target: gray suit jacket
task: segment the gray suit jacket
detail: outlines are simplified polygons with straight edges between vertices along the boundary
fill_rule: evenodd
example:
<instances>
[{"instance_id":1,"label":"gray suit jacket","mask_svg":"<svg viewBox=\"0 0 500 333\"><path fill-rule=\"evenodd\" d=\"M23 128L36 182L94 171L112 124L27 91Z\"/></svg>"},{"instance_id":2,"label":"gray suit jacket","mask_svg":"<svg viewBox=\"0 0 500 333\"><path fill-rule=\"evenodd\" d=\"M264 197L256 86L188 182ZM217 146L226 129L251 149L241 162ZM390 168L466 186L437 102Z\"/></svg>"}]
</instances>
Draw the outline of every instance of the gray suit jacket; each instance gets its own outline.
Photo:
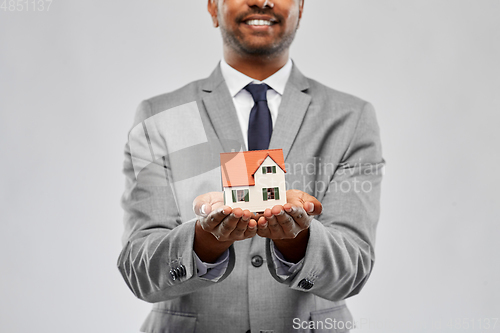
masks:
<instances>
[{"instance_id":1,"label":"gray suit jacket","mask_svg":"<svg viewBox=\"0 0 500 333\"><path fill-rule=\"evenodd\" d=\"M373 267L375 231L379 215L379 203L383 161L378 127L372 105L357 98L331 89L302 75L294 65L290 78L286 86L270 143L270 149L283 148L285 158L287 186L307 192L322 201L323 213L315 218L310 227L310 237L302 268L284 281L278 276L270 251L270 241L257 236L251 239L234 243L230 250L229 265L224 275L216 282L199 277L193 255L195 217L192 211L192 201L198 194L222 190L218 153L243 150L244 142L232 100L218 66L209 78L194 82L176 91L152 98L141 103L125 149L124 172L126 176L126 187L122 201L125 212L124 246L118 261L118 267L127 284L136 296L154 305L141 330L145 332L248 332L343 332L352 327L352 318L343 300L358 293L367 280ZM185 276L174 280L170 272L185 266ZM264 266L251 265L256 255L264 259Z\"/></svg>"}]
</instances>

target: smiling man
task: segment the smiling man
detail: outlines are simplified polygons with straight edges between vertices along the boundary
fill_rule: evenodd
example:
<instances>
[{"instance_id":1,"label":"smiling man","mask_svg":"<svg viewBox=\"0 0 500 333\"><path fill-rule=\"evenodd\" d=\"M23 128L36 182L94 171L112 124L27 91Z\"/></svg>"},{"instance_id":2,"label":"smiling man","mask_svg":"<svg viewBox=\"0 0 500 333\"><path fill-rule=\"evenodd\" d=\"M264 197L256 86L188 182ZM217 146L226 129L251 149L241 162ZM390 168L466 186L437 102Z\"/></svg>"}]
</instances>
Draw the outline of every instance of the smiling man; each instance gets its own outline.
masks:
<instances>
[{"instance_id":1,"label":"smiling man","mask_svg":"<svg viewBox=\"0 0 500 333\"><path fill-rule=\"evenodd\" d=\"M136 296L155 305L142 328L142 332L284 332L347 332L354 325L344 300L362 290L373 267L375 230L378 223L381 174L383 164L378 128L373 108L365 101L329 88L304 76L290 59L289 50L302 17L304 0L208 0L208 9L214 26L220 28L223 40L223 58L210 77L192 83L176 91L151 98L140 104L125 150L124 172L127 180L123 200L125 215L124 247L117 263L127 284ZM226 151L284 149L287 188L287 204L274 206L259 214L224 205L219 167L219 154Z\"/></svg>"}]
</instances>

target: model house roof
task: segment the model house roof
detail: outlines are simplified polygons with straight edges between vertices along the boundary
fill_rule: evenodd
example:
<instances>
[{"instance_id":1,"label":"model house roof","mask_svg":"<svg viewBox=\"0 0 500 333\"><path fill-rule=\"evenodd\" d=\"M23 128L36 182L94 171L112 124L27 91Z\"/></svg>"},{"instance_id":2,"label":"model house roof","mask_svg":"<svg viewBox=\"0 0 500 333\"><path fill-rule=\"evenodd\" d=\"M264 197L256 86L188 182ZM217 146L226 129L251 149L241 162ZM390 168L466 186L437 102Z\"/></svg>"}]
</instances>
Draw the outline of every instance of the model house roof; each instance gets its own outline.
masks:
<instances>
[{"instance_id":1,"label":"model house roof","mask_svg":"<svg viewBox=\"0 0 500 333\"><path fill-rule=\"evenodd\" d=\"M254 174L268 156L285 172L286 172L282 149L274 149L270 150L244 151L243 152L225 153L220 153L221 165L221 170L223 187L248 186L253 186L255 183Z\"/></svg>"}]
</instances>

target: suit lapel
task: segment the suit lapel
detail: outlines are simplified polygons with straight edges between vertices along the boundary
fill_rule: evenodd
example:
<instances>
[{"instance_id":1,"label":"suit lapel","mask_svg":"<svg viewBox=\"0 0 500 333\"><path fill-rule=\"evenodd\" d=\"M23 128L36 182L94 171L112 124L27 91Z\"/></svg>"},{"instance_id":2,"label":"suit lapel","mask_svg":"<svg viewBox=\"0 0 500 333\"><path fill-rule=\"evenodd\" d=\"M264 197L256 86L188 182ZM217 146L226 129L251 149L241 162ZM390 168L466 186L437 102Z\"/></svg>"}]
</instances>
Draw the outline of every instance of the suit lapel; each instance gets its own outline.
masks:
<instances>
[{"instance_id":1,"label":"suit lapel","mask_svg":"<svg viewBox=\"0 0 500 333\"><path fill-rule=\"evenodd\" d=\"M211 75L202 84L202 89L204 93L202 100L209 116L213 127L220 142L225 152L245 150L245 146L243 137L232 98L225 83L219 66L218 65Z\"/></svg>"},{"instance_id":2,"label":"suit lapel","mask_svg":"<svg viewBox=\"0 0 500 333\"><path fill-rule=\"evenodd\" d=\"M202 89L204 93L202 99L216 134L225 152L245 150L245 145L233 101L228 89L225 83L219 66L218 65L211 75L202 84ZM283 149L285 161L301 125L308 107L311 101L311 97L305 91L310 87L307 78L298 70L294 64L290 77L285 88L270 143L269 149Z\"/></svg>"},{"instance_id":3,"label":"suit lapel","mask_svg":"<svg viewBox=\"0 0 500 333\"><path fill-rule=\"evenodd\" d=\"M311 96L304 92L310 87L307 78L298 70L294 64L291 74L284 91L279 109L278 116L273 131L270 143L270 149L283 149L284 157L286 161L288 155L301 125L306 112L311 101Z\"/></svg>"}]
</instances>

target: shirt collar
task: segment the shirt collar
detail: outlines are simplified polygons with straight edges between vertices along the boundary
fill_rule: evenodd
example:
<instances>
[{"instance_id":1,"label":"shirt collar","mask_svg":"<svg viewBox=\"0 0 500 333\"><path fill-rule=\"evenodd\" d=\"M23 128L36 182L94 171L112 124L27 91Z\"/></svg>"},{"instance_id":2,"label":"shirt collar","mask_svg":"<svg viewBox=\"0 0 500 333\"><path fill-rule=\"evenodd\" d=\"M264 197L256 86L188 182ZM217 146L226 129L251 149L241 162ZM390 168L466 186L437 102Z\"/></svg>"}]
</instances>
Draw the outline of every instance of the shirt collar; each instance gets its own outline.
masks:
<instances>
[{"instance_id":1,"label":"shirt collar","mask_svg":"<svg viewBox=\"0 0 500 333\"><path fill-rule=\"evenodd\" d=\"M231 96L234 97L246 86L250 83L265 83L275 91L281 95L283 95L285 87L292 70L292 60L289 58L285 66L269 77L262 81L258 81L238 71L226 63L226 61L222 58L220 65L222 74L228 87Z\"/></svg>"}]
</instances>

